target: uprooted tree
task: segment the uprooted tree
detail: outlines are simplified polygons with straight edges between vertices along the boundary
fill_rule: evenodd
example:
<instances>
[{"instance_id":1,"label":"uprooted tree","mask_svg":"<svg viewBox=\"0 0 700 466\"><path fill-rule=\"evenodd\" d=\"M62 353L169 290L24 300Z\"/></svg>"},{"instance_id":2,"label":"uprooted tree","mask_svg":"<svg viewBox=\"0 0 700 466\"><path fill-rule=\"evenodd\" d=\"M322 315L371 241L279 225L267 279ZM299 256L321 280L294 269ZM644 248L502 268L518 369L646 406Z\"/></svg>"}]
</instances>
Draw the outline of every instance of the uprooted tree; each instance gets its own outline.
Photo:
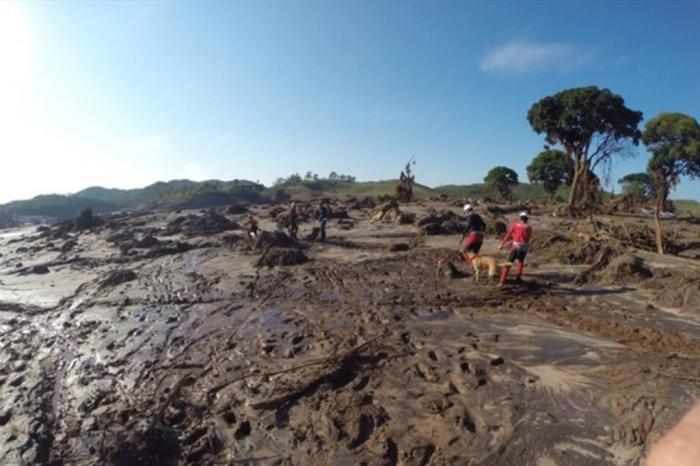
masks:
<instances>
[{"instance_id":1,"label":"uprooted tree","mask_svg":"<svg viewBox=\"0 0 700 466\"><path fill-rule=\"evenodd\" d=\"M498 191L502 198L508 200L512 199L511 187L518 185L518 176L516 172L508 167L500 166L496 166L489 171L484 179L487 189Z\"/></svg>"},{"instance_id":2,"label":"uprooted tree","mask_svg":"<svg viewBox=\"0 0 700 466\"><path fill-rule=\"evenodd\" d=\"M399 183L396 187L396 196L397 200L405 202L411 202L413 199L413 187L415 180L415 176L412 171L412 165L415 165L415 159L412 157L406 164L404 169L400 175Z\"/></svg>"},{"instance_id":3,"label":"uprooted tree","mask_svg":"<svg viewBox=\"0 0 700 466\"><path fill-rule=\"evenodd\" d=\"M526 168L530 183L541 183L544 189L549 195L550 201L553 199L556 192L562 184L570 182L570 172L568 168L567 157L565 153L559 150L552 149L548 149L539 153Z\"/></svg>"},{"instance_id":4,"label":"uprooted tree","mask_svg":"<svg viewBox=\"0 0 700 466\"><path fill-rule=\"evenodd\" d=\"M667 201L670 191L674 189L683 175L693 178L700 176L700 125L697 120L687 115L679 113L662 113L648 122L642 135L642 140L652 154L648 164L648 172L655 189L655 205L654 214L656 233L656 241L658 253L663 254L663 241L660 222L660 214Z\"/></svg>"},{"instance_id":5,"label":"uprooted tree","mask_svg":"<svg viewBox=\"0 0 700 466\"><path fill-rule=\"evenodd\" d=\"M539 134L544 133L546 141L550 144L560 144L564 149L573 172L568 202L569 208L572 212L590 210L596 203L597 183L596 170L610 163L613 157L623 155L629 152L629 143L637 145L641 136L638 126L643 117L641 112L632 110L626 107L623 98L607 89L599 89L596 85L578 88L572 88L544 98L534 104L529 110L527 118L534 131Z\"/></svg>"}]
</instances>

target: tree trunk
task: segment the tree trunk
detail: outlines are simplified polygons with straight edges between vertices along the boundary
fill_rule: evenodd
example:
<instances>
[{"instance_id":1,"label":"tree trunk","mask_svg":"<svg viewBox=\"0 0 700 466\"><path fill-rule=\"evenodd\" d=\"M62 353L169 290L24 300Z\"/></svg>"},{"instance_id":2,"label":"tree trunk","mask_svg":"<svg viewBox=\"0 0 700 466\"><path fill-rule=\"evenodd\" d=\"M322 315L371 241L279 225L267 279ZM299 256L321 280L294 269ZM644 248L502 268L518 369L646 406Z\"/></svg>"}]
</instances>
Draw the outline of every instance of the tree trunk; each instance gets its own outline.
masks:
<instances>
[{"instance_id":1,"label":"tree trunk","mask_svg":"<svg viewBox=\"0 0 700 466\"><path fill-rule=\"evenodd\" d=\"M657 248L658 254L662 255L664 254L663 245L663 240L661 228L660 218L660 214L663 207L664 201L663 196L659 196L657 199L654 211L655 231L655 237Z\"/></svg>"},{"instance_id":2,"label":"tree trunk","mask_svg":"<svg viewBox=\"0 0 700 466\"><path fill-rule=\"evenodd\" d=\"M578 187L580 170L578 164L576 164L574 170L574 174L570 188L568 203L569 208L572 209L576 201L576 192Z\"/></svg>"}]
</instances>

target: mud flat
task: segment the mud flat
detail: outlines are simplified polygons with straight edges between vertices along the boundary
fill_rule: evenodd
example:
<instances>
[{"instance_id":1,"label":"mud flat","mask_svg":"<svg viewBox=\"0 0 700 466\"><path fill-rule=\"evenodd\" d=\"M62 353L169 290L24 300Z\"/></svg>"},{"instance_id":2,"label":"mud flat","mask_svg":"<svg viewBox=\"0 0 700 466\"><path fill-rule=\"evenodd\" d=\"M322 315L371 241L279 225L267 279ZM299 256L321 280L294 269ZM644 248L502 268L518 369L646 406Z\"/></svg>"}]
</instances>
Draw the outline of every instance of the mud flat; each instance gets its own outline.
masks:
<instances>
[{"instance_id":1,"label":"mud flat","mask_svg":"<svg viewBox=\"0 0 700 466\"><path fill-rule=\"evenodd\" d=\"M640 465L653 442L700 397L700 263L690 245L700 234L700 225L680 220L671 225L680 257L651 254L642 234L650 220L631 217L599 217L594 224L535 212L532 222L536 235L524 281L498 289L484 280L476 284L460 263L458 279L436 273L437 259L454 254L459 210L445 203L427 202L399 206L403 213L384 217L357 204L333 205L347 214L329 224L329 242L293 241L277 233L275 207L250 207L267 233L255 243L244 232L245 210L166 212L115 215L84 229L65 225L44 229L6 230L0 238L0 464L91 465L95 464L406 465ZM514 220L508 209L484 209L488 225ZM490 231L482 254L498 255L496 231ZM313 226L304 222L301 237Z\"/></svg>"}]
</instances>

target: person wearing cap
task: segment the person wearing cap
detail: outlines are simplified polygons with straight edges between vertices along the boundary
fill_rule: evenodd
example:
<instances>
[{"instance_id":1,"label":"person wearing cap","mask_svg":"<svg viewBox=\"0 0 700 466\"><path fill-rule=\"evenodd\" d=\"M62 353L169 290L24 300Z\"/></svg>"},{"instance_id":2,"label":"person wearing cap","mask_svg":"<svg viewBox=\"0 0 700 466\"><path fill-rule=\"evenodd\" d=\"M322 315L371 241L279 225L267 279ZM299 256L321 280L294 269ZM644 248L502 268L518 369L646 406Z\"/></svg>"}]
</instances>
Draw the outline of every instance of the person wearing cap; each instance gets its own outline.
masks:
<instances>
[{"instance_id":1,"label":"person wearing cap","mask_svg":"<svg viewBox=\"0 0 700 466\"><path fill-rule=\"evenodd\" d=\"M486 225L481 216L474 212L471 204L464 205L464 210L466 214L466 223L461 242L460 252L467 263L471 263L468 257L468 253L478 254L481 248L483 241L484 233Z\"/></svg>"},{"instance_id":2,"label":"person wearing cap","mask_svg":"<svg viewBox=\"0 0 700 466\"><path fill-rule=\"evenodd\" d=\"M516 259L518 263L517 275L516 279L520 282L524 267L524 261L528 251L528 246L532 231L532 227L528 223L528 216L527 212L521 212L519 216L519 222L512 224L503 239L499 249L502 249L508 241L512 241L511 251L508 259L509 265L502 268L500 276L499 286L503 285L509 273L510 268Z\"/></svg>"}]
</instances>

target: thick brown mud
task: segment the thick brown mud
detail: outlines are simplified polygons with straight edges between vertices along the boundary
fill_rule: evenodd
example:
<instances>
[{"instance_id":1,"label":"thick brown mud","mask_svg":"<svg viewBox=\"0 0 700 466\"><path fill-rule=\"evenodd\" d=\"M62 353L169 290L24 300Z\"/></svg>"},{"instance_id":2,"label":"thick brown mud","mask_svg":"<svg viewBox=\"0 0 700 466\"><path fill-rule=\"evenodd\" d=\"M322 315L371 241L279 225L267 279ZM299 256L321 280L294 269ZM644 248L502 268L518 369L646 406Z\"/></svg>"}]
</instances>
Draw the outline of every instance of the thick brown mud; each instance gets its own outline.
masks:
<instances>
[{"instance_id":1,"label":"thick brown mud","mask_svg":"<svg viewBox=\"0 0 700 466\"><path fill-rule=\"evenodd\" d=\"M6 231L0 237L0 463L68 465L205 464L300 465L470 465L640 465L653 442L700 396L700 314L695 304L700 267L696 259L657 256L597 235L594 252L579 234L593 234L573 220L533 215L533 227L544 241L530 252L524 283L510 282L501 290L484 278L475 284L468 266L456 262L457 279L439 273L438 259L455 257L458 234L425 234L421 225L400 222L409 213L420 219L446 214L444 203L402 205L396 222L372 221L371 206L347 205L351 223L330 221L328 242L298 242L270 233L254 242L240 229L248 210L123 215L84 231ZM276 231L276 218L264 207L251 207L266 232ZM502 258L495 232L488 236L482 253ZM680 238L698 236L699 226L679 222ZM611 228L640 220L606 217ZM49 273L31 273L34 266L47 266ZM513 220L500 214L486 222ZM304 222L301 234L313 227Z\"/></svg>"}]
</instances>

